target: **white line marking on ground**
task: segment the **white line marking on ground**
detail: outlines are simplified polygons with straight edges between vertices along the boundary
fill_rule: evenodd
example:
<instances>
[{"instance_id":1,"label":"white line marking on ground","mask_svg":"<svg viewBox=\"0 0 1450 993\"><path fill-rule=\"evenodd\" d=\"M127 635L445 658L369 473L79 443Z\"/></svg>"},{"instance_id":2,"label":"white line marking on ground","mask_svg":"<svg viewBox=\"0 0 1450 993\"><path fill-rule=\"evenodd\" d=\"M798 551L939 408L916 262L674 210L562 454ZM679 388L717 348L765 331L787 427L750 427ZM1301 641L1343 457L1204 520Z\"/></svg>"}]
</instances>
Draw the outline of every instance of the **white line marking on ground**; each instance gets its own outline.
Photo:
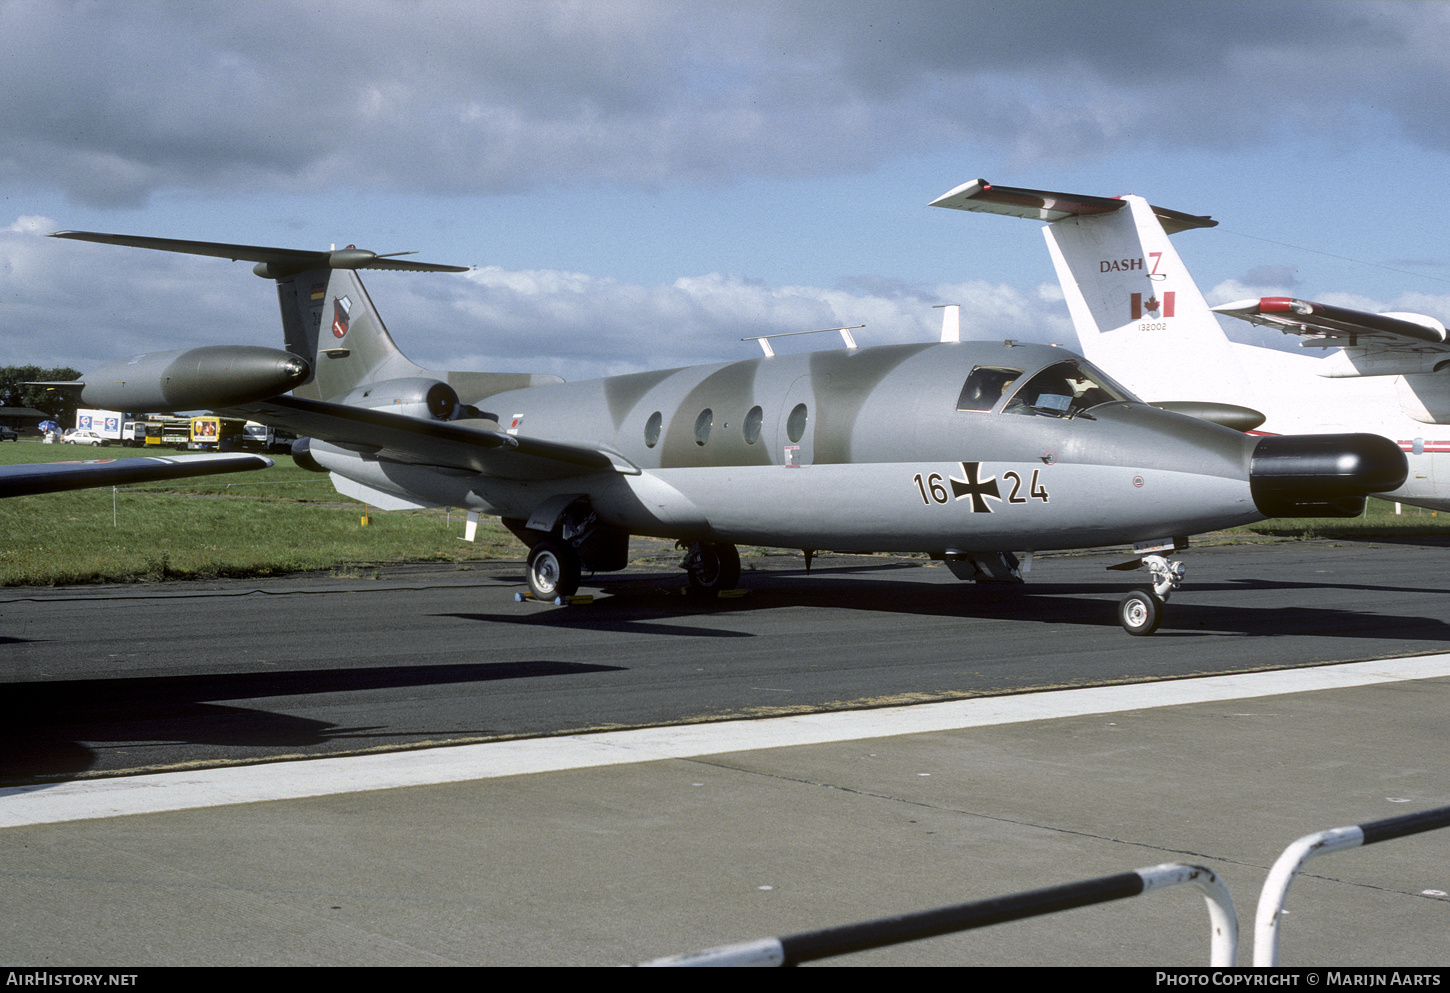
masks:
<instances>
[{"instance_id":1,"label":"white line marking on ground","mask_svg":"<svg viewBox=\"0 0 1450 993\"><path fill-rule=\"evenodd\" d=\"M1294 693L1450 676L1450 654L1308 668L1038 693L876 709L501 742L354 757L331 758L0 789L0 828L435 784L800 745L828 743Z\"/></svg>"}]
</instances>

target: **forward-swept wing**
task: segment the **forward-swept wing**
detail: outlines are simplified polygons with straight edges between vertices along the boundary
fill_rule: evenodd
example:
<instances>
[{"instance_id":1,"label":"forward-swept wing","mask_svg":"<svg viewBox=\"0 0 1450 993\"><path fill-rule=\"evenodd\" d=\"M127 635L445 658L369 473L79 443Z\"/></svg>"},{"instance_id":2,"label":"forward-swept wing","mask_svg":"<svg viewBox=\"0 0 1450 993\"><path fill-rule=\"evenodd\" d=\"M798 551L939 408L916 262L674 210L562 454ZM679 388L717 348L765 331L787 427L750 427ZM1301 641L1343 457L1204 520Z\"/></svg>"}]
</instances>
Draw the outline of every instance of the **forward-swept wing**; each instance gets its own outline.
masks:
<instances>
[{"instance_id":1,"label":"forward-swept wing","mask_svg":"<svg viewBox=\"0 0 1450 993\"><path fill-rule=\"evenodd\" d=\"M253 454L231 453L204 453L185 455L110 459L0 466L0 498L133 483L219 474L268 468L275 464L272 460Z\"/></svg>"},{"instance_id":2,"label":"forward-swept wing","mask_svg":"<svg viewBox=\"0 0 1450 993\"><path fill-rule=\"evenodd\" d=\"M456 421L426 420L385 411L289 396L278 396L267 400L225 408L227 414L244 414L247 418L291 430L298 435L322 440L386 461L470 471L512 480L554 479L586 472L639 473L638 468L622 457L603 450L511 435L505 432L470 426Z\"/></svg>"}]
</instances>

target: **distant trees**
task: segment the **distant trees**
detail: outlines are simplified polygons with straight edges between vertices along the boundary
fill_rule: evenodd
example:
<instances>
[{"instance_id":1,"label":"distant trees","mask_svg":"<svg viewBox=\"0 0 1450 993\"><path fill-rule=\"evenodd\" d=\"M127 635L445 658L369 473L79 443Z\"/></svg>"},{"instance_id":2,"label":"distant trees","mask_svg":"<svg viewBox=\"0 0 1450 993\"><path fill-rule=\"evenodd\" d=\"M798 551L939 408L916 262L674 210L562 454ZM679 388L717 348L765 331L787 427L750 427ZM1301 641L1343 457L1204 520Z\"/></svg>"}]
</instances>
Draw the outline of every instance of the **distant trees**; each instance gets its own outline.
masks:
<instances>
[{"instance_id":1,"label":"distant trees","mask_svg":"<svg viewBox=\"0 0 1450 993\"><path fill-rule=\"evenodd\" d=\"M73 424L75 411L78 405L73 394L41 387L22 385L28 382L66 381L80 379L80 371L68 367L46 368L31 366L0 366L0 406L19 407L30 407L46 412L62 424Z\"/></svg>"}]
</instances>

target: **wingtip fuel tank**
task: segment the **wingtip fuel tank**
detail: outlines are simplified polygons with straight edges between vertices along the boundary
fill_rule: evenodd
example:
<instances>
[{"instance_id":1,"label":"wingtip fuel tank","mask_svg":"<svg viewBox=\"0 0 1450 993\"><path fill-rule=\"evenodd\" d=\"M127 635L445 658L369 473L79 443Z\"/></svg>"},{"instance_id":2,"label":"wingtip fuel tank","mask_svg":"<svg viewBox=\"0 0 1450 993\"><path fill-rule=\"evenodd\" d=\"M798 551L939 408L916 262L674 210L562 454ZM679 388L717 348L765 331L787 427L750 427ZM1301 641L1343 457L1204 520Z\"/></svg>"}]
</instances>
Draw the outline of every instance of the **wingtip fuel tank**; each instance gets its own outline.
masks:
<instances>
[{"instance_id":1,"label":"wingtip fuel tank","mask_svg":"<svg viewBox=\"0 0 1450 993\"><path fill-rule=\"evenodd\" d=\"M1408 475L1408 462L1402 450L1393 442L1376 434L1338 434L1266 436L1257 441L1252 457L1250 471L1251 492L1256 506L1265 517L1356 517L1363 511L1367 495L1389 492L1403 485Z\"/></svg>"},{"instance_id":2,"label":"wingtip fuel tank","mask_svg":"<svg viewBox=\"0 0 1450 993\"><path fill-rule=\"evenodd\" d=\"M114 410L178 411L204 408L211 409L260 400L290 391L307 380L312 370L306 359L283 350L257 346L206 346L186 350L148 353L96 367L83 377L82 398L87 405Z\"/></svg>"}]
</instances>

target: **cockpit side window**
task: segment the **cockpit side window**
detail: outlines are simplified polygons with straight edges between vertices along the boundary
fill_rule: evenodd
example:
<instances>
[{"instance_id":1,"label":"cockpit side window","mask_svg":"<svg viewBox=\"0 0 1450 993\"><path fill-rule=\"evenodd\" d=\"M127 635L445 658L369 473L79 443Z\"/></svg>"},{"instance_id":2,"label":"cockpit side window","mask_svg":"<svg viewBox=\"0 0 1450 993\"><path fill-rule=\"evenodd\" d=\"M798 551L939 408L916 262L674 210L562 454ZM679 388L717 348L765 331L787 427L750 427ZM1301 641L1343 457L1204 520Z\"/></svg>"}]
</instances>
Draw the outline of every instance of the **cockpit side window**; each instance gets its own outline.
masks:
<instances>
[{"instance_id":1,"label":"cockpit side window","mask_svg":"<svg viewBox=\"0 0 1450 993\"><path fill-rule=\"evenodd\" d=\"M1076 361L1064 361L1050 366L1034 375L1018 389L1004 408L1004 413L1060 417L1073 417L1101 404L1128 400L1132 397L1090 366Z\"/></svg>"},{"instance_id":2,"label":"cockpit side window","mask_svg":"<svg viewBox=\"0 0 1450 993\"><path fill-rule=\"evenodd\" d=\"M958 400L957 411L989 411L993 409L1004 393L1022 375L1022 370L1003 367L978 366L972 370L964 385Z\"/></svg>"}]
</instances>

